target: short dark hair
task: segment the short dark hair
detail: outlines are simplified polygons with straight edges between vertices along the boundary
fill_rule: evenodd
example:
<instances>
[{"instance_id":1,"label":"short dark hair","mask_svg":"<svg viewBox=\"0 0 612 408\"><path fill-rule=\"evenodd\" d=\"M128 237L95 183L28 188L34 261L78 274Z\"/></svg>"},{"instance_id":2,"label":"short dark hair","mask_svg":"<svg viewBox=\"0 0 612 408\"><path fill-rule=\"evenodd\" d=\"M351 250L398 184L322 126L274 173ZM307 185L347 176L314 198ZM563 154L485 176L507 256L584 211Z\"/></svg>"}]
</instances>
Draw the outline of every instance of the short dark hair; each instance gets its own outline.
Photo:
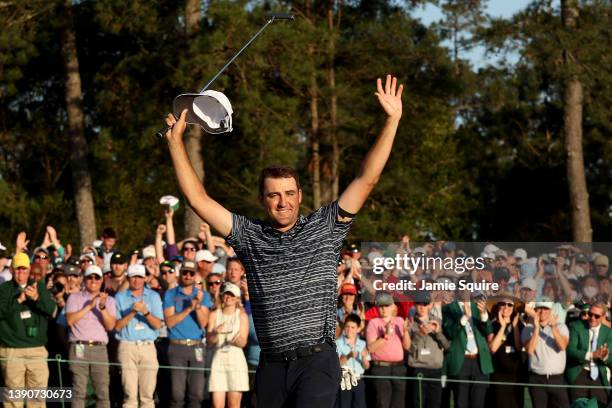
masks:
<instances>
[{"instance_id":1,"label":"short dark hair","mask_svg":"<svg viewBox=\"0 0 612 408\"><path fill-rule=\"evenodd\" d=\"M117 235L115 231L112 227L105 227L102 234L103 238L110 238L117 239Z\"/></svg>"},{"instance_id":2,"label":"short dark hair","mask_svg":"<svg viewBox=\"0 0 612 408\"><path fill-rule=\"evenodd\" d=\"M293 169L289 167L283 166L271 166L263 169L260 174L259 185L259 195L263 198L264 187L264 183L266 178L293 178L295 179L298 190L301 189L298 173Z\"/></svg>"},{"instance_id":3,"label":"short dark hair","mask_svg":"<svg viewBox=\"0 0 612 408\"><path fill-rule=\"evenodd\" d=\"M345 326L347 322L353 322L359 327L361 324L361 318L357 315L352 313L347 315L344 321Z\"/></svg>"},{"instance_id":4,"label":"short dark hair","mask_svg":"<svg viewBox=\"0 0 612 408\"><path fill-rule=\"evenodd\" d=\"M237 257L228 257L226 261L226 268L228 268L230 263L233 262L237 263L244 269L245 269L243 264L239 258Z\"/></svg>"}]
</instances>

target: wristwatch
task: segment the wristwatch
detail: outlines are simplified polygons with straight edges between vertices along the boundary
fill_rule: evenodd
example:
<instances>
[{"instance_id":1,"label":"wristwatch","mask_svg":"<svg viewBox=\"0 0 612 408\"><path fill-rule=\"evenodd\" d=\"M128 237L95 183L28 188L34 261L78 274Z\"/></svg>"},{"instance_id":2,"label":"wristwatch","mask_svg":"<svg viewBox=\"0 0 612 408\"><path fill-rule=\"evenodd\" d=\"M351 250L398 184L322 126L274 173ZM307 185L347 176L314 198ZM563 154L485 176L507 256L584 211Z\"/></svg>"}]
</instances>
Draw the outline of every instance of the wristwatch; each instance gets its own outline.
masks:
<instances>
[{"instance_id":1,"label":"wristwatch","mask_svg":"<svg viewBox=\"0 0 612 408\"><path fill-rule=\"evenodd\" d=\"M99 306L100 311L101 310L103 310L107 307L104 305L103 305Z\"/></svg>"},{"instance_id":2,"label":"wristwatch","mask_svg":"<svg viewBox=\"0 0 612 408\"><path fill-rule=\"evenodd\" d=\"M145 317L148 317L146 316L150 315L150 311L148 311L142 315Z\"/></svg>"}]
</instances>

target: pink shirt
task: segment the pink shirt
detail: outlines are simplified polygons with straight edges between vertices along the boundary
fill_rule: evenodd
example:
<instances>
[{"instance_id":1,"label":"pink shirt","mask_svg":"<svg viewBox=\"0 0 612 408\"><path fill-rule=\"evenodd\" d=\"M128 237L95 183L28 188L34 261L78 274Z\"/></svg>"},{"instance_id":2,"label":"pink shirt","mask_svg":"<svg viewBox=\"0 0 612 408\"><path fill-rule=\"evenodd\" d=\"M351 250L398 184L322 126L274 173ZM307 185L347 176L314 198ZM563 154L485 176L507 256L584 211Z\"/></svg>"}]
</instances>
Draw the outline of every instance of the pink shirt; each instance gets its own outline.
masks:
<instances>
[{"instance_id":1,"label":"pink shirt","mask_svg":"<svg viewBox=\"0 0 612 408\"><path fill-rule=\"evenodd\" d=\"M404 360L404 353L402 345L404 319L400 317L392 317L391 320L393 327L393 331L388 335L388 339L384 345L371 355L373 361L400 362ZM384 338L386 327L385 321L381 318L373 318L368 324L366 332L366 338L368 344L380 338Z\"/></svg>"},{"instance_id":2,"label":"pink shirt","mask_svg":"<svg viewBox=\"0 0 612 408\"><path fill-rule=\"evenodd\" d=\"M96 307L90 311L73 326L69 329L69 342L82 341L95 341L108 343L108 334L102 323L101 311ZM91 294L84 290L83 291L71 294L66 302L65 313L79 312L83 308L85 303L91 299ZM106 309L111 316L116 316L116 311L115 302L113 298L109 296L106 300Z\"/></svg>"}]
</instances>

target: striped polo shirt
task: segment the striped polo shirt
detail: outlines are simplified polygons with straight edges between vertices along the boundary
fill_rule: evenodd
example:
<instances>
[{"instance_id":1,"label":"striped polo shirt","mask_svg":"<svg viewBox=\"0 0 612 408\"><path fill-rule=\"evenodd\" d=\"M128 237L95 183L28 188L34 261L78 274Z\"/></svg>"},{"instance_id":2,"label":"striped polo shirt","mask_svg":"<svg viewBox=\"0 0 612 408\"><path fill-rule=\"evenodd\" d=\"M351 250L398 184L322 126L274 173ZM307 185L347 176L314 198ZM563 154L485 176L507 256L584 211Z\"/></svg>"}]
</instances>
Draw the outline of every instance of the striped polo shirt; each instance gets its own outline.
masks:
<instances>
[{"instance_id":1,"label":"striped polo shirt","mask_svg":"<svg viewBox=\"0 0 612 408\"><path fill-rule=\"evenodd\" d=\"M344 223L337 220L339 206L337 201L321 208L307 217L299 216L297 223L291 230L281 233L264 221L251 219L232 213L232 230L227 240L245 266L255 328L263 352L280 352L325 341L334 341L335 335L337 296L337 264L344 239L353 221Z\"/></svg>"}]
</instances>

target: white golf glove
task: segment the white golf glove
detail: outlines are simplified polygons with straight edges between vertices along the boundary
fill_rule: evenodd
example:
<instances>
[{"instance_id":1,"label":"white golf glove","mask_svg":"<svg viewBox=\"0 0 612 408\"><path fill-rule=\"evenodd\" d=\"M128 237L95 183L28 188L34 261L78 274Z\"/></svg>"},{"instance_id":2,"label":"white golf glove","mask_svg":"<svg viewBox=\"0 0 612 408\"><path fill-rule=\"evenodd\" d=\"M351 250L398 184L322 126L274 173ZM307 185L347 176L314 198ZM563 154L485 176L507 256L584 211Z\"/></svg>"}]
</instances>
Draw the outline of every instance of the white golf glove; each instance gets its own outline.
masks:
<instances>
[{"instance_id":1,"label":"white golf glove","mask_svg":"<svg viewBox=\"0 0 612 408\"><path fill-rule=\"evenodd\" d=\"M358 385L358 378L351 368L341 367L341 390L349 390Z\"/></svg>"}]
</instances>

